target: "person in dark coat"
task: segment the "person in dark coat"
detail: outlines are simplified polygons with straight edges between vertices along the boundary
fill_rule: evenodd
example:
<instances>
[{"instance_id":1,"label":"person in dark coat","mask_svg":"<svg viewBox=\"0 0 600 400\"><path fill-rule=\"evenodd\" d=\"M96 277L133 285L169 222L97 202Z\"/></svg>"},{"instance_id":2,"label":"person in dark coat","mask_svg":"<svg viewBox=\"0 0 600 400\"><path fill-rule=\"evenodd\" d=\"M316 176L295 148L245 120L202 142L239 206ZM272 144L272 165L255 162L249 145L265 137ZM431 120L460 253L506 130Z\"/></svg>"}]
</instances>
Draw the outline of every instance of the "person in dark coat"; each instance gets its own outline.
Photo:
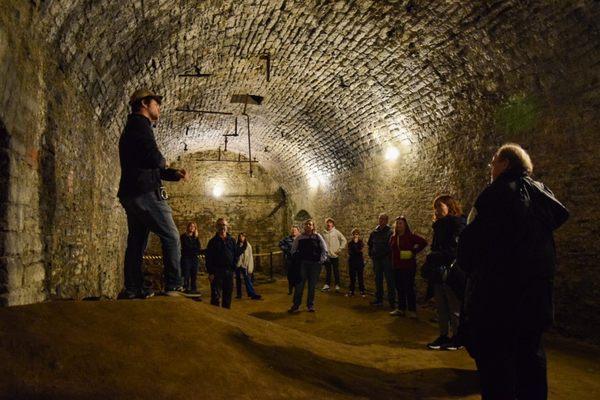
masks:
<instances>
[{"instance_id":1,"label":"person in dark coat","mask_svg":"<svg viewBox=\"0 0 600 400\"><path fill-rule=\"evenodd\" d=\"M288 282L288 295L292 295L295 285L299 282L300 276L299 267L295 261L295 259L292 255L292 247L294 239L300 234L300 228L295 225L291 229L290 234L284 238L279 242L279 246L283 253L284 261L286 269L287 278Z\"/></svg>"},{"instance_id":2,"label":"person in dark coat","mask_svg":"<svg viewBox=\"0 0 600 400\"><path fill-rule=\"evenodd\" d=\"M316 232L314 221L310 219L304 222L304 232L296 237L293 243L292 250L292 255L296 258L300 268L300 279L296 285L293 298L293 305L287 312L294 313L298 312L302 301L303 291L306 283L308 287L307 296L307 311L311 312L315 312L314 304L315 294L315 290L321 271L321 267L327 258L327 246L322 236Z\"/></svg>"},{"instance_id":3,"label":"person in dark coat","mask_svg":"<svg viewBox=\"0 0 600 400\"><path fill-rule=\"evenodd\" d=\"M459 204L451 195L440 195L433 201L434 211L433 236L430 253L424 266L429 272L425 275L433 287L438 317L439 337L427 345L428 348L436 350L457 350L461 348L460 344L457 340L461 303L455 292L443 279L444 270L448 270L455 260L458 242L458 238L466 223L466 219L463 215Z\"/></svg>"},{"instance_id":4,"label":"person in dark coat","mask_svg":"<svg viewBox=\"0 0 600 400\"><path fill-rule=\"evenodd\" d=\"M197 225L193 222L189 222L187 226L186 232L180 236L181 248L181 267L183 278L183 286L187 293L192 294L198 294L197 285L197 276L199 268L199 257L202 251L201 248L201 244L198 235Z\"/></svg>"},{"instance_id":5,"label":"person in dark coat","mask_svg":"<svg viewBox=\"0 0 600 400\"><path fill-rule=\"evenodd\" d=\"M130 99L131 113L128 117L125 127L119 141L119 152L121 171L118 196L127 216L128 234L124 262L124 289L118 297L123 299L146 298L153 296L153 292L143 286L142 260L150 232L155 233L160 239L163 252L165 294L170 295L180 295L185 292L181 284L180 257L180 237L172 216L172 211L167 202L167 198L161 180L178 181L187 177L186 171L182 169L167 168L166 161L157 146L152 127L159 119L162 97L146 89L135 90Z\"/></svg>"},{"instance_id":6,"label":"person in dark coat","mask_svg":"<svg viewBox=\"0 0 600 400\"><path fill-rule=\"evenodd\" d=\"M390 237L392 236L392 228L388 225L389 219L388 214L380 214L378 218L378 224L370 234L367 244L369 256L372 260L375 278L375 287L376 285L375 299L371 304L377 306L383 306L384 288L384 277L387 284L387 296L391 310L395 309L395 288L391 258L391 252L389 244Z\"/></svg>"},{"instance_id":7,"label":"person in dark coat","mask_svg":"<svg viewBox=\"0 0 600 400\"><path fill-rule=\"evenodd\" d=\"M568 219L569 212L543 183L530 179L533 168L529 155L517 144L504 144L494 155L491 164L491 183L481 192L469 216L469 224L460 236L457 261L468 276L462 320L461 334L469 352L476 362L480 376L483 400L508 399L522 399L535 400L547 398L546 360L542 344L542 333L553 321L553 303L552 294L556 260L553 232Z\"/></svg>"},{"instance_id":8,"label":"person in dark coat","mask_svg":"<svg viewBox=\"0 0 600 400\"><path fill-rule=\"evenodd\" d=\"M358 285L360 293L363 298L366 297L366 294L364 282L364 269L365 265L363 252L364 248L364 243L360 236L360 231L356 228L352 230L352 239L347 243L348 251L348 260L350 283L349 291L346 296L351 297L355 294L356 281L358 280Z\"/></svg>"},{"instance_id":9,"label":"person in dark coat","mask_svg":"<svg viewBox=\"0 0 600 400\"><path fill-rule=\"evenodd\" d=\"M205 250L206 266L209 275L209 279L211 287L211 304L225 308L230 308L232 299L233 287L233 278L239 257L245 250L245 246L237 246L236 242L228 232L228 222L223 218L219 218L216 223L216 233L214 237L210 239Z\"/></svg>"}]
</instances>

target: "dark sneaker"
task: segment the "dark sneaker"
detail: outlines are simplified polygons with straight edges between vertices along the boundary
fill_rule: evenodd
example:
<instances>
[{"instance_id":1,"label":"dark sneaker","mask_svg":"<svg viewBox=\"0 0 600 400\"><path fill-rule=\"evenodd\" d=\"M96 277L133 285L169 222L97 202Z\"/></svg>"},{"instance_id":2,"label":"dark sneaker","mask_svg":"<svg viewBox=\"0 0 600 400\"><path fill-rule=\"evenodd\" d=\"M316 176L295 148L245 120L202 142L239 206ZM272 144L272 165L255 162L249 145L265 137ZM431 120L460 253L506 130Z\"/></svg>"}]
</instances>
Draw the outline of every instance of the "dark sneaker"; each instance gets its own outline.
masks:
<instances>
[{"instance_id":1,"label":"dark sneaker","mask_svg":"<svg viewBox=\"0 0 600 400\"><path fill-rule=\"evenodd\" d=\"M124 290L120 293L119 294L117 298L120 300L129 300L136 299L137 297L137 291L127 290L128 289Z\"/></svg>"},{"instance_id":2,"label":"dark sneaker","mask_svg":"<svg viewBox=\"0 0 600 400\"><path fill-rule=\"evenodd\" d=\"M137 298L142 299L147 299L153 297L154 297L155 293L150 289L143 289L139 291L137 295Z\"/></svg>"},{"instance_id":3,"label":"dark sneaker","mask_svg":"<svg viewBox=\"0 0 600 400\"><path fill-rule=\"evenodd\" d=\"M179 296L185 296L186 294L186 292L182 285L177 287L167 288L165 288L165 292L164 292L166 296L176 297Z\"/></svg>"},{"instance_id":4,"label":"dark sneaker","mask_svg":"<svg viewBox=\"0 0 600 400\"><path fill-rule=\"evenodd\" d=\"M361 297L365 298L366 297L366 293L363 291L360 293Z\"/></svg>"},{"instance_id":5,"label":"dark sneaker","mask_svg":"<svg viewBox=\"0 0 600 400\"><path fill-rule=\"evenodd\" d=\"M376 306L382 306L385 304L381 301L374 301L370 303L371 305Z\"/></svg>"},{"instance_id":6,"label":"dark sneaker","mask_svg":"<svg viewBox=\"0 0 600 400\"><path fill-rule=\"evenodd\" d=\"M288 310L288 313L297 313L299 311L299 307L294 305Z\"/></svg>"},{"instance_id":7,"label":"dark sneaker","mask_svg":"<svg viewBox=\"0 0 600 400\"><path fill-rule=\"evenodd\" d=\"M315 306L308 306L307 309L308 312L314 313L316 311L314 307Z\"/></svg>"},{"instance_id":8,"label":"dark sneaker","mask_svg":"<svg viewBox=\"0 0 600 400\"><path fill-rule=\"evenodd\" d=\"M236 295L235 297L236 299L240 299L243 297L240 295Z\"/></svg>"},{"instance_id":9,"label":"dark sneaker","mask_svg":"<svg viewBox=\"0 0 600 400\"><path fill-rule=\"evenodd\" d=\"M453 336L450 340L449 338L449 342L442 346L442 349L452 351L454 351L462 349L463 347L456 338L456 336Z\"/></svg>"},{"instance_id":10,"label":"dark sneaker","mask_svg":"<svg viewBox=\"0 0 600 400\"><path fill-rule=\"evenodd\" d=\"M427 345L428 349L438 350L449 344L450 344L450 340L447 336L443 335L441 335L435 340Z\"/></svg>"},{"instance_id":11,"label":"dark sneaker","mask_svg":"<svg viewBox=\"0 0 600 400\"><path fill-rule=\"evenodd\" d=\"M258 294L253 295L255 296L251 296L251 300L261 300L262 298L262 296Z\"/></svg>"},{"instance_id":12,"label":"dark sneaker","mask_svg":"<svg viewBox=\"0 0 600 400\"><path fill-rule=\"evenodd\" d=\"M346 297L352 297L354 296L354 292L348 292L347 294L346 292Z\"/></svg>"}]
</instances>

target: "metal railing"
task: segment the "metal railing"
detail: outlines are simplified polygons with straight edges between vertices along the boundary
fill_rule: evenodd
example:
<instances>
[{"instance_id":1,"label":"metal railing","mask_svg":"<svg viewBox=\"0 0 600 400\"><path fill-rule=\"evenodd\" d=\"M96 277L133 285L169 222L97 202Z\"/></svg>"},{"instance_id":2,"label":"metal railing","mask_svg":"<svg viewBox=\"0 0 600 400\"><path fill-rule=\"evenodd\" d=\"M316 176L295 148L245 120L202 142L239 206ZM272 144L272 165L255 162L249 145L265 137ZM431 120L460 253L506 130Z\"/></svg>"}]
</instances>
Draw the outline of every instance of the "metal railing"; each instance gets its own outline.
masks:
<instances>
[{"instance_id":1,"label":"metal railing","mask_svg":"<svg viewBox=\"0 0 600 400\"><path fill-rule=\"evenodd\" d=\"M277 256L281 255L280 260L279 266L282 274L284 270L283 259L283 253L280 249L275 251L257 253L253 254L254 264L254 270L262 273L266 273L263 267L263 258L268 257L268 271L269 280L274 280L275 268L277 264L275 261L275 257L280 258ZM161 261L163 257L160 255L144 255L142 260L152 262ZM205 259L204 255L199 255L198 257L201 261Z\"/></svg>"}]
</instances>

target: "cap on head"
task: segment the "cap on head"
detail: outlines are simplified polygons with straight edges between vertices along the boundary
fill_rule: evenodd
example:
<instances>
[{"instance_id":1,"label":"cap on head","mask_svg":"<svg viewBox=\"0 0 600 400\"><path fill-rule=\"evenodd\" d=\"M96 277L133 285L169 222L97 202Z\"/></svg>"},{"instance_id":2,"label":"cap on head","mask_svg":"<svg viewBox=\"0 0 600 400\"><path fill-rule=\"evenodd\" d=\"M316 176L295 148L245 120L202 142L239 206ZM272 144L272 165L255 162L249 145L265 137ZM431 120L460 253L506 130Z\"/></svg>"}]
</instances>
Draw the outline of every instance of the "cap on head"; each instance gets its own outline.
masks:
<instances>
[{"instance_id":1,"label":"cap on head","mask_svg":"<svg viewBox=\"0 0 600 400\"><path fill-rule=\"evenodd\" d=\"M137 90L131 95L130 99L129 104L132 105L137 101L147 98L152 98L158 102L160 104L161 104L163 96L156 95L153 91L150 90L145 88L142 88Z\"/></svg>"}]
</instances>

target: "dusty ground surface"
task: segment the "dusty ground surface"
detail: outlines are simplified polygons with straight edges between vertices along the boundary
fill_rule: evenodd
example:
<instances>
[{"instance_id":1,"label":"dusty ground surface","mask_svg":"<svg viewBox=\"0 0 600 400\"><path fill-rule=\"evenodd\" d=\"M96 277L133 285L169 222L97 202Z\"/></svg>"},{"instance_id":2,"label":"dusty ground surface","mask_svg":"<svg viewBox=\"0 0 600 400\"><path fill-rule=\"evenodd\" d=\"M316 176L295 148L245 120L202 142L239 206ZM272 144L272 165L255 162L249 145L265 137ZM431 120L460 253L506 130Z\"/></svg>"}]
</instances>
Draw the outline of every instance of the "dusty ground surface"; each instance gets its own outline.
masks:
<instances>
[{"instance_id":1,"label":"dusty ground surface","mask_svg":"<svg viewBox=\"0 0 600 400\"><path fill-rule=\"evenodd\" d=\"M425 344L436 336L436 326L428 321L430 314L422 311L418 321L388 316L387 310L375 310L368 304L369 298L346 298L341 294L317 293L317 312L289 315L285 311L290 305L286 284L281 282L259 285L258 289L265 299L261 301L234 300L233 310L224 310L187 299L159 297L143 301L58 302L0 309L0 399L347 399L354 398L387 399L479 399L476 371L466 352L439 352L426 350ZM600 399L600 374L598 349L549 335L547 342L551 399Z\"/></svg>"}]
</instances>

